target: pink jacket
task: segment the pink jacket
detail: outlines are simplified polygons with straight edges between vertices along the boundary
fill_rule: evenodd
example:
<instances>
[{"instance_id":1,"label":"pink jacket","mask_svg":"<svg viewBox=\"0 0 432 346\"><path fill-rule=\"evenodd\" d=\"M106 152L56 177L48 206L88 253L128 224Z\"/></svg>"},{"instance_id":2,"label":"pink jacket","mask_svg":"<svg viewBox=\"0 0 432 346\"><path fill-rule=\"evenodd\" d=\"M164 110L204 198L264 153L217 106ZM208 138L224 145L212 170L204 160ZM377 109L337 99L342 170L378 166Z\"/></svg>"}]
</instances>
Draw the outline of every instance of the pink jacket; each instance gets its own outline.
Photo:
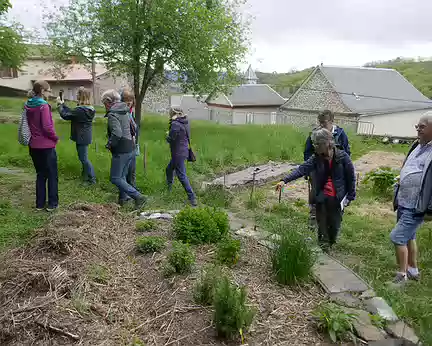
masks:
<instances>
[{"instance_id":1,"label":"pink jacket","mask_svg":"<svg viewBox=\"0 0 432 346\"><path fill-rule=\"evenodd\" d=\"M45 103L39 106L31 107L27 103L25 106L27 118L29 126L31 133L31 138L29 146L34 149L46 149L55 148L58 141L58 137L57 136L54 128L54 124L52 116L51 107L49 104Z\"/></svg>"}]
</instances>

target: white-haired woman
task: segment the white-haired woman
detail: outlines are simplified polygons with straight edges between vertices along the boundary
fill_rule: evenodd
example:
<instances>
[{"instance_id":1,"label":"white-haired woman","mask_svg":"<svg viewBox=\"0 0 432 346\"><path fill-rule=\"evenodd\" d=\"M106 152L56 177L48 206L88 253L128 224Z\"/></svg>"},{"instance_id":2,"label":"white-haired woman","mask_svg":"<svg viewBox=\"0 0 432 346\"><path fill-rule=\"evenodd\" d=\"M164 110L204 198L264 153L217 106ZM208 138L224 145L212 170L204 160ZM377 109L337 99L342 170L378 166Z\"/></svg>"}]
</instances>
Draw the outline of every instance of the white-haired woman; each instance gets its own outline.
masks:
<instances>
[{"instance_id":1,"label":"white-haired woman","mask_svg":"<svg viewBox=\"0 0 432 346\"><path fill-rule=\"evenodd\" d=\"M129 184L126 179L130 165L135 154L135 148L130 129L129 112L129 108L127 104L121 101L120 94L114 90L108 90L102 94L102 100L107 112L105 116L108 118L108 142L106 146L112 153L112 160L110 174L110 180L119 190L119 204L122 205L129 200L133 199L137 208L139 208L145 204L146 198L135 188Z\"/></svg>"},{"instance_id":2,"label":"white-haired woman","mask_svg":"<svg viewBox=\"0 0 432 346\"><path fill-rule=\"evenodd\" d=\"M174 173L175 173L185 190L188 196L189 203L193 206L197 206L196 196L192 188L186 173L186 167L185 163L188 159L189 155L190 133L190 127L189 122L186 116L183 112L181 108L175 107L171 107L169 114L170 118L169 123L169 130L167 138L167 141L170 145L171 159L166 169L166 174L168 189L171 190L174 182Z\"/></svg>"},{"instance_id":3,"label":"white-haired woman","mask_svg":"<svg viewBox=\"0 0 432 346\"><path fill-rule=\"evenodd\" d=\"M312 133L311 137L315 150L313 155L296 169L289 173L282 181L277 184L277 190L281 189L285 184L304 176L310 176L312 181L312 202L316 204L316 216L318 227L318 241L321 247L325 250L335 244L339 233L343 214L343 208L347 206L351 201L355 199L356 194L355 173L353 164L348 154L344 151L337 148L334 141L333 134L325 128L320 128Z\"/></svg>"}]
</instances>

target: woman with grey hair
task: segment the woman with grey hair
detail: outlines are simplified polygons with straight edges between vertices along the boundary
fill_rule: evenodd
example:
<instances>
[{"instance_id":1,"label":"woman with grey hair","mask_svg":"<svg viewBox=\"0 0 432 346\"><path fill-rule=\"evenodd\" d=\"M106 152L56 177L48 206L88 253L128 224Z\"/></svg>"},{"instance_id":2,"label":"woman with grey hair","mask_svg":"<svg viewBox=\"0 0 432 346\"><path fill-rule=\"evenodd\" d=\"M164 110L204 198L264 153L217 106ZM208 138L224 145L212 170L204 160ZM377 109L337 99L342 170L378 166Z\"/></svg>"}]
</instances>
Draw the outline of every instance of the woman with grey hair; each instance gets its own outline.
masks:
<instances>
[{"instance_id":1,"label":"woman with grey hair","mask_svg":"<svg viewBox=\"0 0 432 346\"><path fill-rule=\"evenodd\" d=\"M127 104L121 101L120 94L114 90L106 90L102 96L102 100L107 112L105 116L108 118L108 125L107 129L108 135L108 142L106 146L112 153L112 158L110 174L110 180L119 190L119 204L122 205L132 198L135 202L135 206L139 208L145 204L146 198L135 188L128 183L126 178L128 173L129 167L135 154L135 148L130 129L129 112L129 108Z\"/></svg>"},{"instance_id":2,"label":"woman with grey hair","mask_svg":"<svg viewBox=\"0 0 432 346\"><path fill-rule=\"evenodd\" d=\"M345 151L341 150L336 147L332 133L324 128L320 128L313 132L311 136L315 151L313 155L296 169L289 173L282 181L277 184L276 189L279 191L284 185L301 177L309 175L312 179L312 202L316 204L316 216L318 227L318 244L327 252L336 242L340 229L343 213L343 209L347 206L355 199L356 195L355 173L353 164L349 156Z\"/></svg>"},{"instance_id":3,"label":"woman with grey hair","mask_svg":"<svg viewBox=\"0 0 432 346\"><path fill-rule=\"evenodd\" d=\"M193 159L189 157L190 149L190 125L188 120L182 109L178 107L171 107L169 114L170 117L169 122L169 129L167 137L167 141L170 145L171 159L166 169L166 178L169 191L171 191L174 180L174 172L183 186L188 196L189 203L193 206L197 205L196 197L186 173L186 167L185 163L188 159L190 161Z\"/></svg>"}]
</instances>

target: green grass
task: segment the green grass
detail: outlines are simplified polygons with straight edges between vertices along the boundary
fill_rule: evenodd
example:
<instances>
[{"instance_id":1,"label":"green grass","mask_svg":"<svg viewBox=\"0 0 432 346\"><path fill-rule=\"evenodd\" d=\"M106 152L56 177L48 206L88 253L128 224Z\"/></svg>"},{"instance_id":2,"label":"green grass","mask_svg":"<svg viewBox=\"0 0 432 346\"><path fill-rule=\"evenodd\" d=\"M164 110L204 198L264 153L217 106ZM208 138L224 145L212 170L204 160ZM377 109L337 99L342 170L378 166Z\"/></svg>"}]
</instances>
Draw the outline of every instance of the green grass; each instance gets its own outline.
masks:
<instances>
[{"instance_id":1,"label":"green grass","mask_svg":"<svg viewBox=\"0 0 432 346\"><path fill-rule=\"evenodd\" d=\"M376 207L373 203L379 202L384 204L378 204L380 208L391 210L391 204L388 200L375 198L370 190L360 189L358 193L358 199L346 210L343 220L341 235L336 246L334 255L365 279L376 290L377 294L385 298L400 317L414 326L425 345L432 345L432 223L426 223L418 232L419 264L422 276L421 282L411 282L402 290L390 289L388 284L392 279L397 269L394 251L394 247L389 239L389 235L396 222L395 214L375 211ZM261 210L257 215L257 219L260 225L271 231L275 231L275 225L281 223L287 228L294 228L303 227L305 236L311 236L316 242L316 235L307 232L308 216L308 206L299 206L289 201L265 211Z\"/></svg>"}]
</instances>

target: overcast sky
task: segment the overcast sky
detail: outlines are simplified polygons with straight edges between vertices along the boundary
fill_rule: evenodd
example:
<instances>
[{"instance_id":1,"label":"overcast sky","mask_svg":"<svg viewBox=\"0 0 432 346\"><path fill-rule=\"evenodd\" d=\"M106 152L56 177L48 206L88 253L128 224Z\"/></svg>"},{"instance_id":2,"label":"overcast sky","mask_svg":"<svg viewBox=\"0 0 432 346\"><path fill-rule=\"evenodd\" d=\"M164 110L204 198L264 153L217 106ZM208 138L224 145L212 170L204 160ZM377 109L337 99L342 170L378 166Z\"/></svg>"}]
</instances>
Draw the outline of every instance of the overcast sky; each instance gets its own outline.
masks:
<instances>
[{"instance_id":1,"label":"overcast sky","mask_svg":"<svg viewBox=\"0 0 432 346\"><path fill-rule=\"evenodd\" d=\"M432 0L295 0L249 0L244 12L252 16L252 35L251 50L247 60L256 69L267 72L287 72L292 69L301 69L322 63L332 65L360 66L369 61L386 60L398 57L432 57L432 32L431 28ZM11 14L28 28L39 28L43 15L43 11L38 0L11 0L13 7ZM45 0L44 4L49 7L51 3L63 3L68 0Z\"/></svg>"}]
</instances>

